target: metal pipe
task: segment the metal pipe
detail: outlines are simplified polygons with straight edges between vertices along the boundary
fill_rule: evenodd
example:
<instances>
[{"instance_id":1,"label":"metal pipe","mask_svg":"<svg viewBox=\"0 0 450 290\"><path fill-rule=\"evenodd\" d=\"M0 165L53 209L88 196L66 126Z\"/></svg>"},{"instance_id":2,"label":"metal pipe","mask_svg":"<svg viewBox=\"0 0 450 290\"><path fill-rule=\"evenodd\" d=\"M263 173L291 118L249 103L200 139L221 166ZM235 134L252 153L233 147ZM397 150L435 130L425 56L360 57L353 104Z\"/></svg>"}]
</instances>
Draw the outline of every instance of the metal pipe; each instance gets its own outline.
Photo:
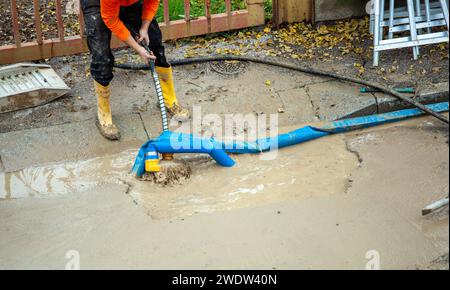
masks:
<instances>
[{"instance_id":1,"label":"metal pipe","mask_svg":"<svg viewBox=\"0 0 450 290\"><path fill-rule=\"evenodd\" d=\"M429 23L430 25L431 19L431 15L430 0L425 0L425 12L428 25ZM432 32L431 27L428 27L427 32L430 33Z\"/></svg>"},{"instance_id":2,"label":"metal pipe","mask_svg":"<svg viewBox=\"0 0 450 290\"><path fill-rule=\"evenodd\" d=\"M380 25L381 27L380 18L380 1L385 1L383 0L374 0L374 46L375 48L380 45ZM379 63L379 58L380 52L375 49L374 48L373 65L378 67Z\"/></svg>"},{"instance_id":3,"label":"metal pipe","mask_svg":"<svg viewBox=\"0 0 450 290\"><path fill-rule=\"evenodd\" d=\"M162 119L162 124L163 130L164 132L169 131L167 112L166 106L164 101L164 97L161 86L158 74L157 74L154 61L150 61L150 69L154 83L158 100L159 105Z\"/></svg>"},{"instance_id":4,"label":"metal pipe","mask_svg":"<svg viewBox=\"0 0 450 290\"><path fill-rule=\"evenodd\" d=\"M389 15L389 39L392 39L394 36L394 34L392 30L391 30L394 26L395 7L395 0L390 0Z\"/></svg>"},{"instance_id":5,"label":"metal pipe","mask_svg":"<svg viewBox=\"0 0 450 290\"><path fill-rule=\"evenodd\" d=\"M411 0L407 0L409 20L410 22L410 32L411 36L410 36L412 41L418 41L417 32L415 17L414 2ZM419 48L416 46L417 47L413 47L413 51L414 59L417 60L419 55Z\"/></svg>"}]
</instances>

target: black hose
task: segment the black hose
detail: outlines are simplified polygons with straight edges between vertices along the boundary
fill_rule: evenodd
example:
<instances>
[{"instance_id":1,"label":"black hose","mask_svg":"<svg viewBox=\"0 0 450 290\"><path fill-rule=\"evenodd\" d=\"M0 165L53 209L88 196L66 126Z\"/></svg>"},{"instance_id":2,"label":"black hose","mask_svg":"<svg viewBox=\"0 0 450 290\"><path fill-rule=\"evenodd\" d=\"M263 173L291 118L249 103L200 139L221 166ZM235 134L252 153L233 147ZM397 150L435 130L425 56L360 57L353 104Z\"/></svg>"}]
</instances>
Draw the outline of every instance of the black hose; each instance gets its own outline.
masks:
<instances>
[{"instance_id":1,"label":"black hose","mask_svg":"<svg viewBox=\"0 0 450 290\"><path fill-rule=\"evenodd\" d=\"M371 82L334 73L297 65L284 63L271 60L245 56L233 56L226 55L222 56L217 56L197 58L180 59L171 61L172 66L178 66L201 63L217 61L245 61L280 67L297 71L309 74L332 78L348 82L359 84L376 89L382 92L393 96L413 106L438 119L447 124L449 124L449 119L443 115L432 110L420 103L391 89L376 83ZM132 64L119 64L115 63L115 68L134 70L147 70L150 68L146 65Z\"/></svg>"}]
</instances>

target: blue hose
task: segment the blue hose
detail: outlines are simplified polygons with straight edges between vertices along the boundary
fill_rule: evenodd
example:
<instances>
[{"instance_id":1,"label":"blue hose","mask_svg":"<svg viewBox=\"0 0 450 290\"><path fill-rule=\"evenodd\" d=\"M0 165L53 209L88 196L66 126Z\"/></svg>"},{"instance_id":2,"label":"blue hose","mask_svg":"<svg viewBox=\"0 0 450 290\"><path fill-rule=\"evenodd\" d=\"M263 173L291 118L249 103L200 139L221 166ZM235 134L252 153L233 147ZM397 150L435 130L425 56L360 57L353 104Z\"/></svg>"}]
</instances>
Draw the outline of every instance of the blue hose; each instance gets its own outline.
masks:
<instances>
[{"instance_id":1,"label":"blue hose","mask_svg":"<svg viewBox=\"0 0 450 290\"><path fill-rule=\"evenodd\" d=\"M285 134L272 138L259 139L254 142L244 142L236 141L225 143L217 141L213 139L207 139L196 137L190 134L174 133L169 131L165 132L157 139L148 141L141 147L135 161L132 171L137 177L141 177L145 172L145 156L146 152L155 150L162 154L189 153L208 154L220 165L224 167L233 167L235 164L234 160L229 157L226 153L239 154L256 154L295 145L330 135L391 123L418 116L423 115L423 111L419 109L408 109L389 113L330 122L320 127L307 126ZM449 102L442 103L426 106L436 112L445 112L449 110Z\"/></svg>"},{"instance_id":2,"label":"blue hose","mask_svg":"<svg viewBox=\"0 0 450 290\"><path fill-rule=\"evenodd\" d=\"M187 153L208 154L220 165L224 167L232 167L235 165L235 161L229 157L223 149L223 144L218 142L213 139L204 139L196 137L190 134L177 133L166 131L157 139L147 141L140 149L136 158L132 171L137 177L141 177L145 172L145 156L146 152L157 150L156 151L161 154ZM249 146L245 144L244 147Z\"/></svg>"}]
</instances>

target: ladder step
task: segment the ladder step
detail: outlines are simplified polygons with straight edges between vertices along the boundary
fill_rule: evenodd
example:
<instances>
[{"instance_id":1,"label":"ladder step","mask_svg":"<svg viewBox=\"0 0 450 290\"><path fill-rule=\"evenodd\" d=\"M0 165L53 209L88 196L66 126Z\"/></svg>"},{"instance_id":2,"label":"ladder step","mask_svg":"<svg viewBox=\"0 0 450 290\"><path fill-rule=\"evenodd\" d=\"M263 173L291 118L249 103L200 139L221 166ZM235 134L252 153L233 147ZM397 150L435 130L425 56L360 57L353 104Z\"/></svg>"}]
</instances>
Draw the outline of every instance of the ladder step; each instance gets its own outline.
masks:
<instances>
[{"instance_id":1,"label":"ladder step","mask_svg":"<svg viewBox=\"0 0 450 290\"><path fill-rule=\"evenodd\" d=\"M416 24L416 28L419 29L429 28L442 26L446 25L446 24L445 20L435 20L433 21L421 23ZM410 26L409 24L407 25L403 25L391 28L391 29L388 30L391 32L399 32L408 31L410 30Z\"/></svg>"},{"instance_id":2,"label":"ladder step","mask_svg":"<svg viewBox=\"0 0 450 290\"><path fill-rule=\"evenodd\" d=\"M409 18L407 17L401 17L403 18L398 18L394 19L393 24L394 25L410 24L409 23ZM431 20L436 20L445 19L441 9L440 11L442 12L438 13L433 13L429 16L431 16ZM422 22L426 22L427 20L426 16L418 16L420 17L415 17L416 24L417 23ZM381 27L389 27L390 25L389 21L387 20L382 22L381 23Z\"/></svg>"},{"instance_id":3,"label":"ladder step","mask_svg":"<svg viewBox=\"0 0 450 290\"><path fill-rule=\"evenodd\" d=\"M448 32L441 32L437 33L427 34L422 35L418 35L418 40L412 42L411 37L407 37L399 38L388 40L383 40L380 45L375 48L376 51L391 50L391 49L404 48L440 43L449 41L449 36Z\"/></svg>"}]
</instances>

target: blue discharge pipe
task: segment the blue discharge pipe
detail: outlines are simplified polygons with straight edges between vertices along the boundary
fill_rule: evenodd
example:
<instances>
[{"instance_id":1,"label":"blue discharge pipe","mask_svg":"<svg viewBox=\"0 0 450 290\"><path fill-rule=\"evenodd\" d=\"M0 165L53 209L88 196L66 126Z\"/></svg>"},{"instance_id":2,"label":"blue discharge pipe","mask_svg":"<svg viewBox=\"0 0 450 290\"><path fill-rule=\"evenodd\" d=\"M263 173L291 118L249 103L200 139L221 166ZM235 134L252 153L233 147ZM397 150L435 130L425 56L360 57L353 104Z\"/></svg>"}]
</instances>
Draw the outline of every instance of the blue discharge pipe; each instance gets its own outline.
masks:
<instances>
[{"instance_id":1,"label":"blue discharge pipe","mask_svg":"<svg viewBox=\"0 0 450 290\"><path fill-rule=\"evenodd\" d=\"M238 154L256 154L295 145L330 135L367 128L399 121L418 116L423 115L423 111L419 109L407 109L399 111L388 113L331 122L319 127L307 126L285 134L282 134L276 137L260 139L253 142L244 142L236 141L225 143L210 139L201 138L188 134L166 131L157 139L148 141L141 147L135 161L132 171L137 177L141 177L145 172L145 162L146 156L154 156L159 153L164 154L187 153L208 154L220 165L224 167L234 167L235 161L228 156L227 153ZM445 102L426 106L436 112L445 112L449 111L449 103Z\"/></svg>"},{"instance_id":2,"label":"blue discharge pipe","mask_svg":"<svg viewBox=\"0 0 450 290\"><path fill-rule=\"evenodd\" d=\"M136 158L132 171L137 177L141 177L145 172L145 160L147 155L154 155L155 152L162 154L189 153L197 153L208 154L220 165L224 167L232 167L235 165L235 161L229 157L223 149L223 144L215 141L214 139L204 139L188 134L164 131L158 139L147 141L140 149ZM241 146L248 148L247 144Z\"/></svg>"}]
</instances>

